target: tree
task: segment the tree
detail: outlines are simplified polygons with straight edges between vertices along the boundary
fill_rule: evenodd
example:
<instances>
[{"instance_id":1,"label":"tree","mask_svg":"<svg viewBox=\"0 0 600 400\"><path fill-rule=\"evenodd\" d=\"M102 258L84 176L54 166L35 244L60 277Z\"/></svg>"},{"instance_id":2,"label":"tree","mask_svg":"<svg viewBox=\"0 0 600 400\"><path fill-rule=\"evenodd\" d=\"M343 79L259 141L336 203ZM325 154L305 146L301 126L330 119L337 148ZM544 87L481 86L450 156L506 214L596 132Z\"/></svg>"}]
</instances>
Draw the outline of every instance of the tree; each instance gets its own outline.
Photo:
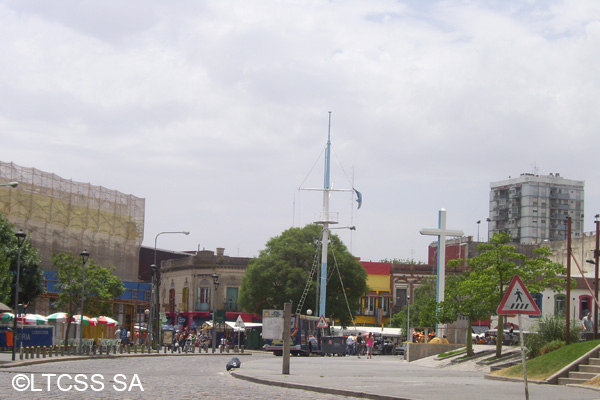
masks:
<instances>
[{"instance_id":1,"label":"tree","mask_svg":"<svg viewBox=\"0 0 600 400\"><path fill-rule=\"evenodd\" d=\"M484 274L471 274L467 272L458 276L449 276L446 284L445 299L440 306L441 311L447 319L454 321L460 316L466 317L468 321L466 340L467 355L470 356L474 355L473 346L471 338L472 326L473 321L480 319L486 319L495 312L498 304L495 304L495 298L487 294L494 291L493 287L494 283L486 278ZM448 261L448 266L459 265L463 263L461 259Z\"/></svg>"},{"instance_id":2,"label":"tree","mask_svg":"<svg viewBox=\"0 0 600 400\"><path fill-rule=\"evenodd\" d=\"M397 328L407 328L409 322L411 326L422 328L434 328L438 321L438 317L436 314L436 279L432 277L426 279L415 289L412 303L411 303L400 312L393 315L391 325ZM410 321L407 320L409 306L410 308ZM406 338L409 340L410 336Z\"/></svg>"},{"instance_id":3,"label":"tree","mask_svg":"<svg viewBox=\"0 0 600 400\"><path fill-rule=\"evenodd\" d=\"M85 267L85 279L83 287L84 297L83 314L104 315L111 315L111 301L121 295L125 291L122 280L114 275L115 267L103 267L90 258ZM73 316L81 313L83 261L77 258L70 252L52 254L52 262L58 271L57 276L59 293L56 308ZM71 320L69 319L66 331L66 338L69 335Z\"/></svg>"},{"instance_id":4,"label":"tree","mask_svg":"<svg viewBox=\"0 0 600 400\"><path fill-rule=\"evenodd\" d=\"M303 309L316 309L316 288L320 278L320 264L319 259L322 227L317 225L308 225L303 228L290 228L277 237L270 239L257 258L251 260L243 279L240 294L240 304L247 311L261 313L263 309L283 309L284 303L291 301L295 306L299 303L313 267L317 268L313 276ZM359 262L347 249L336 234L331 234L328 253L327 312L328 316L340 319L342 325L346 327L352 320L352 316L361 297L367 289L366 280L366 271Z\"/></svg>"},{"instance_id":5,"label":"tree","mask_svg":"<svg viewBox=\"0 0 600 400\"><path fill-rule=\"evenodd\" d=\"M13 224L9 222L0 215L0 302L14 306L14 301L18 252L18 243L15 235L16 229ZM31 241L26 239L22 246L20 255L19 298L20 303L26 304L34 300L45 291L44 282L43 270L41 266L41 258L38 250L32 246Z\"/></svg>"},{"instance_id":6,"label":"tree","mask_svg":"<svg viewBox=\"0 0 600 400\"><path fill-rule=\"evenodd\" d=\"M456 281L456 286L448 289L457 312L474 319L481 318L478 308L490 315L495 314L496 309L504 296L507 288L515 274L519 276L530 292L541 293L546 287L556 291L564 289L566 270L561 264L552 262L548 258L551 254L550 248L544 247L535 249L532 259L516 251L514 245L510 244L512 238L507 233L501 232L496 234L491 238L489 243L483 243L477 246L481 254L468 260L469 269L461 280ZM498 337L496 351L496 356L500 357L502 353L502 342L504 322L503 315L498 315Z\"/></svg>"}]
</instances>

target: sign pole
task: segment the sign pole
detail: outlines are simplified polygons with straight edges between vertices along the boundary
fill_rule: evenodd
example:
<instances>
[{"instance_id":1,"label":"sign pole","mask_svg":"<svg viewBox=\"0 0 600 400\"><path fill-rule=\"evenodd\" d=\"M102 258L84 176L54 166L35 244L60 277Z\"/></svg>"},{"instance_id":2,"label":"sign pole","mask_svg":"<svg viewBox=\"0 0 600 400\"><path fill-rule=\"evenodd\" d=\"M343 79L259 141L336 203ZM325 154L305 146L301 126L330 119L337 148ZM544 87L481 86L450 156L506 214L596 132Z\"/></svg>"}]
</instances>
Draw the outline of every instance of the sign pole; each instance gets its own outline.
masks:
<instances>
[{"instance_id":1,"label":"sign pole","mask_svg":"<svg viewBox=\"0 0 600 400\"><path fill-rule=\"evenodd\" d=\"M515 275L512 280L497 310L497 315L507 315L518 314L519 333L522 357L523 373L525 389L525 399L529 400L529 396L526 365L526 358L524 340L522 320L521 314L534 315L540 315L541 311L522 282L518 275ZM498 326L498 339L503 338L503 327Z\"/></svg>"},{"instance_id":2,"label":"sign pole","mask_svg":"<svg viewBox=\"0 0 600 400\"><path fill-rule=\"evenodd\" d=\"M526 360L524 341L523 328L521 314L518 314L519 333L522 356L523 374L524 378L525 392L525 400L529 400L528 383L527 379Z\"/></svg>"},{"instance_id":3,"label":"sign pole","mask_svg":"<svg viewBox=\"0 0 600 400\"><path fill-rule=\"evenodd\" d=\"M283 336L283 352L282 356L283 358L282 375L289 375L290 371L290 343L291 339L290 335L291 329L291 313L292 303L284 303L284 313Z\"/></svg>"}]
</instances>

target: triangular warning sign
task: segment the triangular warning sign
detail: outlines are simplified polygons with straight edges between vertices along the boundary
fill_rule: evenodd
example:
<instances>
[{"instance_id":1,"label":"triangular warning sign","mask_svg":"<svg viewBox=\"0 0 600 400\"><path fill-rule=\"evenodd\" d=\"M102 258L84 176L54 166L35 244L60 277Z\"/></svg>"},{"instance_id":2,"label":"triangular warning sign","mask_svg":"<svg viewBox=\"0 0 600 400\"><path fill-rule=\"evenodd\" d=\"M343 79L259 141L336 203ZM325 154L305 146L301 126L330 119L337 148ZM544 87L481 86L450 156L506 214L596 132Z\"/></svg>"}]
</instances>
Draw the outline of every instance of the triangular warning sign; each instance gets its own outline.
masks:
<instances>
[{"instance_id":1,"label":"triangular warning sign","mask_svg":"<svg viewBox=\"0 0 600 400\"><path fill-rule=\"evenodd\" d=\"M329 325L324 315L321 315L317 323L316 328L327 328Z\"/></svg>"},{"instance_id":2,"label":"triangular warning sign","mask_svg":"<svg viewBox=\"0 0 600 400\"><path fill-rule=\"evenodd\" d=\"M497 315L513 315L517 314L538 315L542 314L540 310L530 294L525 287L518 275L515 275L512 280L505 295L497 309Z\"/></svg>"}]
</instances>

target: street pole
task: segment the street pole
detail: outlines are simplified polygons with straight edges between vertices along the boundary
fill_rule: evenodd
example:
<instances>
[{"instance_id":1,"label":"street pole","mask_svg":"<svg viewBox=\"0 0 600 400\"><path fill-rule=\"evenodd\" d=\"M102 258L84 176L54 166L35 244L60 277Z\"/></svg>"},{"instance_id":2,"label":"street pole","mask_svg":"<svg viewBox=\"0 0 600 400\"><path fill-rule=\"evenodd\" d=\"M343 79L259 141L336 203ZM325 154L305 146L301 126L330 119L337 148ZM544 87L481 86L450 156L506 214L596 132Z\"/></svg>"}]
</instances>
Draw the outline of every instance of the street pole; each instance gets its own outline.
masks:
<instances>
[{"instance_id":1,"label":"street pole","mask_svg":"<svg viewBox=\"0 0 600 400\"><path fill-rule=\"evenodd\" d=\"M410 295L407 295L407 340L406 338L407 343L411 341L410 339L409 341L410 333ZM407 346L408 348L408 345ZM406 352L406 349L405 350Z\"/></svg>"},{"instance_id":2,"label":"street pole","mask_svg":"<svg viewBox=\"0 0 600 400\"><path fill-rule=\"evenodd\" d=\"M15 282L15 288L14 309L13 332L13 340L12 357L12 361L16 360L17 321L18 309L18 300L20 288L19 287L20 263L21 249L25 241L27 235L24 232L20 231L14 234L17 238L18 249L17 266Z\"/></svg>"},{"instance_id":3,"label":"street pole","mask_svg":"<svg viewBox=\"0 0 600 400\"><path fill-rule=\"evenodd\" d=\"M159 268L157 262L157 241L159 236L163 234L180 234L189 235L190 231L167 231L158 233L155 237L155 242L153 263L150 268L153 270L153 276L151 290L151 311L149 323L149 326L151 330L151 339L152 347L154 348L160 344L160 324L159 316L160 312L159 293L160 280L159 273ZM154 323L156 323L156 329L154 329Z\"/></svg>"},{"instance_id":4,"label":"street pole","mask_svg":"<svg viewBox=\"0 0 600 400\"><path fill-rule=\"evenodd\" d=\"M214 300L213 305L212 330L212 353L214 354L216 350L216 338L217 334L216 329L216 318L215 320L217 309L217 304L216 306L217 298L217 292L219 284L218 279L218 275L215 273L212 274L214 290L213 297Z\"/></svg>"},{"instance_id":5,"label":"street pole","mask_svg":"<svg viewBox=\"0 0 600 400\"><path fill-rule=\"evenodd\" d=\"M85 294L84 290L85 282L85 268L89 257L89 253L85 250L80 253L82 260L82 276L81 299L81 309L79 337L79 342L78 353L83 355L83 350L82 346L83 340L83 335L84 313L84 308Z\"/></svg>"}]
</instances>

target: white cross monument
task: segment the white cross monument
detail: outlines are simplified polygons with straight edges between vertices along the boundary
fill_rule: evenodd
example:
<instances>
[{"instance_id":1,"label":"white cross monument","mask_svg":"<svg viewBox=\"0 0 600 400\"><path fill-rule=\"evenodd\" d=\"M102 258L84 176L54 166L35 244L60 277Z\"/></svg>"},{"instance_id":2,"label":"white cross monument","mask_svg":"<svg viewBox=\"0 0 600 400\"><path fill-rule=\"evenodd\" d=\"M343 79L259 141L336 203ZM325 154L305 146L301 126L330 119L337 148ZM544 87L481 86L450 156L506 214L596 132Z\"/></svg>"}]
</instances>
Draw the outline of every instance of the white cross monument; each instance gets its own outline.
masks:
<instances>
[{"instance_id":1,"label":"white cross monument","mask_svg":"<svg viewBox=\"0 0 600 400\"><path fill-rule=\"evenodd\" d=\"M464 235L463 231L457 230L448 230L446 227L446 210L443 208L439 210L439 218L438 229L423 229L419 232L424 235L438 236L438 246L437 269L437 278L436 301L438 304L444 300L445 276L445 268L446 262L445 258L446 244L446 236L462 236ZM444 332L437 327L436 330L437 337L443 338Z\"/></svg>"}]
</instances>

